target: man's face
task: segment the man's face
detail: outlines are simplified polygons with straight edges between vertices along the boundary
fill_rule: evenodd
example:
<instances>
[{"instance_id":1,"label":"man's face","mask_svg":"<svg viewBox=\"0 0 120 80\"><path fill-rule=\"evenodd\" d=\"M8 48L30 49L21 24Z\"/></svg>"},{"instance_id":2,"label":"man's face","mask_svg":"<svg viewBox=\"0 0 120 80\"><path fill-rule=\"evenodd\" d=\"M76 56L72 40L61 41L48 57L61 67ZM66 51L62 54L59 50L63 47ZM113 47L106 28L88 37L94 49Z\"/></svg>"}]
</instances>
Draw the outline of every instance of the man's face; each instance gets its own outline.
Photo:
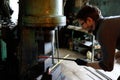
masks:
<instances>
[{"instance_id":1,"label":"man's face","mask_svg":"<svg viewBox=\"0 0 120 80\"><path fill-rule=\"evenodd\" d=\"M93 19L89 18L87 18L86 21L79 19L79 23L80 23L83 29L91 33L91 31L92 33L95 28L95 21L94 23Z\"/></svg>"}]
</instances>

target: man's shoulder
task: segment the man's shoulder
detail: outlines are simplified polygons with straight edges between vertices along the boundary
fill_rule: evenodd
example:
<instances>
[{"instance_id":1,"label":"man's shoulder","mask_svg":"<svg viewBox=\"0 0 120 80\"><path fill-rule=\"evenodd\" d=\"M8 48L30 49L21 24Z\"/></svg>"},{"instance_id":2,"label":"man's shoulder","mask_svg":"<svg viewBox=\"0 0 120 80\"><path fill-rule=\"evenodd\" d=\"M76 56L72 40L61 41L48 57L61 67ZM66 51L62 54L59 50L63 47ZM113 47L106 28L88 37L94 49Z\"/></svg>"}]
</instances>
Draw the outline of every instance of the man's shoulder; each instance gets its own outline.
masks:
<instances>
[{"instance_id":1,"label":"man's shoulder","mask_svg":"<svg viewBox=\"0 0 120 80\"><path fill-rule=\"evenodd\" d=\"M116 15L118 16L112 16L104 17L104 19L120 19L120 15Z\"/></svg>"},{"instance_id":2,"label":"man's shoulder","mask_svg":"<svg viewBox=\"0 0 120 80\"><path fill-rule=\"evenodd\" d=\"M120 25L120 15L118 16L114 16L104 17L104 19L102 23L105 27L106 24L108 26L109 24L109 27L115 25Z\"/></svg>"}]
</instances>

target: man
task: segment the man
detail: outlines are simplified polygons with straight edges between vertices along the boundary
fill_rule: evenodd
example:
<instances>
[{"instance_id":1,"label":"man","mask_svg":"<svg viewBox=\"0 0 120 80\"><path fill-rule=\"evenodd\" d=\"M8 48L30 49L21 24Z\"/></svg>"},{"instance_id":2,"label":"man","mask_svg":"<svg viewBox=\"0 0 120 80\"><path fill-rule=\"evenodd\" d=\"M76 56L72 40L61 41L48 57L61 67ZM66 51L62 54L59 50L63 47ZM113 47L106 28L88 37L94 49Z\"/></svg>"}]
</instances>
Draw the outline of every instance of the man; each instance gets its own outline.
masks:
<instances>
[{"instance_id":1,"label":"man","mask_svg":"<svg viewBox=\"0 0 120 80\"><path fill-rule=\"evenodd\" d=\"M94 33L92 34L97 35L97 39L100 45L101 45L102 55L102 59L98 62L87 63L87 64L85 65L90 66L96 69L102 69L106 71L111 71L113 70L114 62L115 51L116 49L120 49L120 16L114 17L102 17L101 12L97 7L91 5L87 5L83 7L82 7L78 13L77 16L78 19L80 24L81 24L82 28L86 30L90 33Z\"/></svg>"}]
</instances>

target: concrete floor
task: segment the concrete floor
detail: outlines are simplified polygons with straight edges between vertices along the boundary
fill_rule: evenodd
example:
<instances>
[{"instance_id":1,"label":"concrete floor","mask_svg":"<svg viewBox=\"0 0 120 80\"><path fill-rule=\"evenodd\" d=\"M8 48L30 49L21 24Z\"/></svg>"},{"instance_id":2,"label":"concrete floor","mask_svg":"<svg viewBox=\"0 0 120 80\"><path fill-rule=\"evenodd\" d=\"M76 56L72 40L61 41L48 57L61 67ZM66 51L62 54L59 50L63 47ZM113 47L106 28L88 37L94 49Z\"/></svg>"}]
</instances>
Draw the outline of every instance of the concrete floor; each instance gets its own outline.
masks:
<instances>
[{"instance_id":1,"label":"concrete floor","mask_svg":"<svg viewBox=\"0 0 120 80\"><path fill-rule=\"evenodd\" d=\"M66 57L64 56L69 55L67 58L75 59L78 58L85 58L86 56L78 52L70 50L71 49L61 48L57 50L59 51L59 57Z\"/></svg>"}]
</instances>

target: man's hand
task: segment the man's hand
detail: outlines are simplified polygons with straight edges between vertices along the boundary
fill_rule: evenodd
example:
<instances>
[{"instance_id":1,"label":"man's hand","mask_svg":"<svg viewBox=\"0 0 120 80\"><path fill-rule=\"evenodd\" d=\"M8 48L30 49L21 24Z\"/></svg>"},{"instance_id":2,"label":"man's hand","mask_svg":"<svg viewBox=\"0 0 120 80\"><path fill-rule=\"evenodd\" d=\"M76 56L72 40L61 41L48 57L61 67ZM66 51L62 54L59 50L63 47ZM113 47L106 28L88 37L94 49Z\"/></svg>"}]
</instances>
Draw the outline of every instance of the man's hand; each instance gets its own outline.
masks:
<instances>
[{"instance_id":1,"label":"man's hand","mask_svg":"<svg viewBox=\"0 0 120 80\"><path fill-rule=\"evenodd\" d=\"M52 80L52 76L49 72L49 66L46 71L46 72L43 73L41 80Z\"/></svg>"}]
</instances>

